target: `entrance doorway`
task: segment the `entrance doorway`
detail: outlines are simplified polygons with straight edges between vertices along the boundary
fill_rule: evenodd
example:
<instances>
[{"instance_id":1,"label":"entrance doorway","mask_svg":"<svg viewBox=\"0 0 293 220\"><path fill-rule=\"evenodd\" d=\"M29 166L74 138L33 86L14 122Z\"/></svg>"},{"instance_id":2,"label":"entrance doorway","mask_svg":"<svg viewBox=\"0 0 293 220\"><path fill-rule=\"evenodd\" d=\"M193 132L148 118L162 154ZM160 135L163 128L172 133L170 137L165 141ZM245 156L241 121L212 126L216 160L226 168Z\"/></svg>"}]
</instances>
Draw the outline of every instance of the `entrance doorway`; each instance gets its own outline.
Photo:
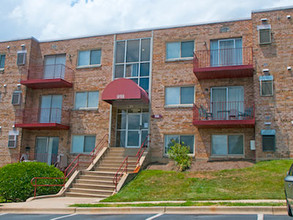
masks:
<instances>
[{"instance_id":1,"label":"entrance doorway","mask_svg":"<svg viewBox=\"0 0 293 220\"><path fill-rule=\"evenodd\" d=\"M117 115L116 144L117 147L135 148L139 148L147 136L148 135L149 121L149 112L148 108L135 108L130 109L118 109Z\"/></svg>"},{"instance_id":2,"label":"entrance doorway","mask_svg":"<svg viewBox=\"0 0 293 220\"><path fill-rule=\"evenodd\" d=\"M43 162L49 164L47 165L51 165L54 164L57 160L58 149L59 141L59 137L37 137L36 140L36 144L35 159L39 162Z\"/></svg>"}]
</instances>

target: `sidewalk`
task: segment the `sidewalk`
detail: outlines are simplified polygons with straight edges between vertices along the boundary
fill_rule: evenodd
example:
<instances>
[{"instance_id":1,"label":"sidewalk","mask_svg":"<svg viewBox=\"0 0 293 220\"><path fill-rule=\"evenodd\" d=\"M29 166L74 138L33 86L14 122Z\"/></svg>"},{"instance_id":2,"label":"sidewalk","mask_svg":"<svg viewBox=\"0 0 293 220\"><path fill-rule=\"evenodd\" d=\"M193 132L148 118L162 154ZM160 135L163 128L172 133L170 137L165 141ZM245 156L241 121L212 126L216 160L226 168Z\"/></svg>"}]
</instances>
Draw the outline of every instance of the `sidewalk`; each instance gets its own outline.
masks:
<instances>
[{"instance_id":1,"label":"sidewalk","mask_svg":"<svg viewBox=\"0 0 293 220\"><path fill-rule=\"evenodd\" d=\"M130 214L153 213L180 214L260 214L285 215L287 214L285 205L281 207L279 206L165 206L143 207L91 207L87 208L69 207L69 205L79 203L99 203L100 200L96 198L61 197L57 197L53 198L38 199L27 202L17 203L0 203L0 213L45 213L68 214L78 213L79 214ZM272 203L274 202L279 203L286 202L282 200L218 200L213 202L225 202L256 203L265 202ZM121 204L129 204L152 203L181 203L186 201L155 201L149 202L132 202L118 203ZM116 204L114 203L102 203L105 204ZM199 201L202 202L210 202L212 201Z\"/></svg>"}]
</instances>

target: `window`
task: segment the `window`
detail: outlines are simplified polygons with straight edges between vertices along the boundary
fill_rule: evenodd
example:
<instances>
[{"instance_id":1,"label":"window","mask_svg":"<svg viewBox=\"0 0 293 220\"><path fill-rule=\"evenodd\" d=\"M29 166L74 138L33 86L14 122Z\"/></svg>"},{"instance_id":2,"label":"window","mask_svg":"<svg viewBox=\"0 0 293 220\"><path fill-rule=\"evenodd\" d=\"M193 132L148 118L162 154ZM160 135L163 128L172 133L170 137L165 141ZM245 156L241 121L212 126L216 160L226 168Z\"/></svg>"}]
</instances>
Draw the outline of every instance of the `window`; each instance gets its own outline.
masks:
<instances>
[{"instance_id":1,"label":"window","mask_svg":"<svg viewBox=\"0 0 293 220\"><path fill-rule=\"evenodd\" d=\"M186 41L182 42L170 42L166 44L166 59L169 60L178 59L191 58L193 57L194 47L194 41Z\"/></svg>"},{"instance_id":2,"label":"window","mask_svg":"<svg viewBox=\"0 0 293 220\"><path fill-rule=\"evenodd\" d=\"M194 87L166 87L165 92L165 104L166 106L171 105L189 105L194 103Z\"/></svg>"},{"instance_id":3,"label":"window","mask_svg":"<svg viewBox=\"0 0 293 220\"><path fill-rule=\"evenodd\" d=\"M149 87L149 77L151 68L150 67L150 60L151 42L151 38L144 38L142 39L126 40L120 41L116 41L115 54L115 68L114 77L115 79L120 78L127 78L131 79L140 86L148 93Z\"/></svg>"},{"instance_id":4,"label":"window","mask_svg":"<svg viewBox=\"0 0 293 220\"><path fill-rule=\"evenodd\" d=\"M56 55L46 55L44 58L44 68L43 79L54 79L59 78L64 79L65 77L65 70L66 58L66 54L60 54Z\"/></svg>"},{"instance_id":5,"label":"window","mask_svg":"<svg viewBox=\"0 0 293 220\"><path fill-rule=\"evenodd\" d=\"M242 38L230 38L232 39L211 40L210 45L210 51L211 49L210 56L211 66L213 67L222 66L241 65L243 64L242 59Z\"/></svg>"},{"instance_id":6,"label":"window","mask_svg":"<svg viewBox=\"0 0 293 220\"><path fill-rule=\"evenodd\" d=\"M101 50L89 50L85 51L79 51L78 54L78 65L79 67L86 66L93 66L100 65L101 63Z\"/></svg>"},{"instance_id":7,"label":"window","mask_svg":"<svg viewBox=\"0 0 293 220\"><path fill-rule=\"evenodd\" d=\"M0 54L0 70L3 70L5 65L5 54Z\"/></svg>"},{"instance_id":8,"label":"window","mask_svg":"<svg viewBox=\"0 0 293 220\"><path fill-rule=\"evenodd\" d=\"M211 99L210 108L212 112L213 115L213 119L220 120L225 120L230 119L230 115L238 116L238 114L244 113L245 109L252 108L252 106L245 106L244 99L244 88L241 86L233 86L229 87L212 87L211 90ZM252 117L252 114L247 116Z\"/></svg>"},{"instance_id":9,"label":"window","mask_svg":"<svg viewBox=\"0 0 293 220\"><path fill-rule=\"evenodd\" d=\"M165 153L166 155L169 149L172 145L172 140L173 140L177 143L181 143L181 145L184 145L189 147L190 149L190 154L193 154L194 152L194 136L192 135L165 135Z\"/></svg>"},{"instance_id":10,"label":"window","mask_svg":"<svg viewBox=\"0 0 293 220\"><path fill-rule=\"evenodd\" d=\"M262 138L263 151L275 151L275 135L263 135Z\"/></svg>"},{"instance_id":11,"label":"window","mask_svg":"<svg viewBox=\"0 0 293 220\"><path fill-rule=\"evenodd\" d=\"M18 51L17 54L17 65L25 65L26 61L26 57L27 51L25 50L21 51Z\"/></svg>"},{"instance_id":12,"label":"window","mask_svg":"<svg viewBox=\"0 0 293 220\"><path fill-rule=\"evenodd\" d=\"M21 103L22 91L14 91L12 95L12 99L11 103L14 105L20 105Z\"/></svg>"},{"instance_id":13,"label":"window","mask_svg":"<svg viewBox=\"0 0 293 220\"><path fill-rule=\"evenodd\" d=\"M91 109L96 109L98 108L99 98L99 92L97 91L94 91L90 92L76 92L75 101L75 109L88 109L93 108Z\"/></svg>"},{"instance_id":14,"label":"window","mask_svg":"<svg viewBox=\"0 0 293 220\"><path fill-rule=\"evenodd\" d=\"M80 135L73 135L72 138L72 145L71 152L74 153L89 153L95 148L95 144L96 138L94 135L86 135L88 136Z\"/></svg>"},{"instance_id":15,"label":"window","mask_svg":"<svg viewBox=\"0 0 293 220\"><path fill-rule=\"evenodd\" d=\"M263 96L273 96L273 76L260 76L259 81L260 79L260 95Z\"/></svg>"},{"instance_id":16,"label":"window","mask_svg":"<svg viewBox=\"0 0 293 220\"><path fill-rule=\"evenodd\" d=\"M243 146L243 139L244 141L243 135L212 135L212 155L217 156L237 155L242 155L244 147Z\"/></svg>"}]
</instances>

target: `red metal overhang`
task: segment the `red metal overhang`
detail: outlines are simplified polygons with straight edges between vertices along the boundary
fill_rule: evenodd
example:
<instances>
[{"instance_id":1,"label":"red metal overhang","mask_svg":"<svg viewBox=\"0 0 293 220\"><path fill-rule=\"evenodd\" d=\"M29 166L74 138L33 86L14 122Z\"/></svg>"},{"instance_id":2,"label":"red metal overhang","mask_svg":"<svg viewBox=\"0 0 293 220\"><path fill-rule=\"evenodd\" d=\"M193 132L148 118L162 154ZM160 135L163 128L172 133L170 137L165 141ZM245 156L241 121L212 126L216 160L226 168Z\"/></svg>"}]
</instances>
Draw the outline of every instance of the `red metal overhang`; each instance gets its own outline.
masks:
<instances>
[{"instance_id":1,"label":"red metal overhang","mask_svg":"<svg viewBox=\"0 0 293 220\"><path fill-rule=\"evenodd\" d=\"M121 102L125 103L126 102L133 102L147 104L149 103L149 100L147 92L133 81L130 79L120 78L113 81L107 85L103 92L102 96L102 100L110 104L118 103Z\"/></svg>"},{"instance_id":2,"label":"red metal overhang","mask_svg":"<svg viewBox=\"0 0 293 220\"><path fill-rule=\"evenodd\" d=\"M24 128L22 129L37 130L68 130L69 128L69 126L60 124L58 123L32 123L30 124L15 124L15 127Z\"/></svg>"},{"instance_id":3,"label":"red metal overhang","mask_svg":"<svg viewBox=\"0 0 293 220\"><path fill-rule=\"evenodd\" d=\"M66 80L59 78L55 79L38 79L24 80L20 82L23 85L27 86L29 88L36 89L40 89L57 88L70 88L74 85L71 83L66 81Z\"/></svg>"}]
</instances>

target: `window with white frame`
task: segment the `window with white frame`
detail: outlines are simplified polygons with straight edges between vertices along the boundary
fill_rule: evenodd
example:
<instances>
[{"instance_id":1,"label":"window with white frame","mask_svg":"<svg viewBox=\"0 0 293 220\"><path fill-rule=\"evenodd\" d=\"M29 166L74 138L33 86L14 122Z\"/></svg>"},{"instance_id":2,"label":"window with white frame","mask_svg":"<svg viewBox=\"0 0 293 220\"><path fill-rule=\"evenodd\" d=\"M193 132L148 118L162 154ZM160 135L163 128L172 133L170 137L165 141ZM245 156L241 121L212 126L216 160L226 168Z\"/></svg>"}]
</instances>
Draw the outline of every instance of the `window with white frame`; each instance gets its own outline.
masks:
<instances>
[{"instance_id":1,"label":"window with white frame","mask_svg":"<svg viewBox=\"0 0 293 220\"><path fill-rule=\"evenodd\" d=\"M114 77L115 79L120 78L128 78L132 80L145 90L147 93L149 90L149 79L151 67L150 69L151 62L150 64L151 46L151 38L141 38L143 39L124 40L120 41L116 41L115 54L115 68Z\"/></svg>"},{"instance_id":2,"label":"window with white frame","mask_svg":"<svg viewBox=\"0 0 293 220\"><path fill-rule=\"evenodd\" d=\"M165 90L165 106L180 105L192 105L194 102L194 86L191 86L187 87L166 87Z\"/></svg>"},{"instance_id":3,"label":"window with white frame","mask_svg":"<svg viewBox=\"0 0 293 220\"><path fill-rule=\"evenodd\" d=\"M89 153L95 148L96 136L94 135L73 135L72 138L72 142L71 153Z\"/></svg>"},{"instance_id":4,"label":"window with white frame","mask_svg":"<svg viewBox=\"0 0 293 220\"><path fill-rule=\"evenodd\" d=\"M166 60L171 60L182 59L191 58L193 57L194 47L194 41L184 41L180 42L170 42L166 43Z\"/></svg>"},{"instance_id":5,"label":"window with white frame","mask_svg":"<svg viewBox=\"0 0 293 220\"><path fill-rule=\"evenodd\" d=\"M212 147L211 152L213 156L219 156L238 155L243 155L244 153L244 139L243 135L212 135Z\"/></svg>"},{"instance_id":6,"label":"window with white frame","mask_svg":"<svg viewBox=\"0 0 293 220\"><path fill-rule=\"evenodd\" d=\"M90 91L88 92L76 92L75 97L75 109L96 109L98 108L99 98L99 92L97 91Z\"/></svg>"},{"instance_id":7,"label":"window with white frame","mask_svg":"<svg viewBox=\"0 0 293 220\"><path fill-rule=\"evenodd\" d=\"M89 66L96 66L101 64L101 50L99 49L94 49L96 50L91 50L79 51L78 54L78 67Z\"/></svg>"},{"instance_id":8,"label":"window with white frame","mask_svg":"<svg viewBox=\"0 0 293 220\"><path fill-rule=\"evenodd\" d=\"M189 149L189 153L192 154L194 153L194 135L165 135L165 153L166 155L169 149L173 144L172 143L174 140L176 143L180 143L180 144L188 147Z\"/></svg>"},{"instance_id":9,"label":"window with white frame","mask_svg":"<svg viewBox=\"0 0 293 220\"><path fill-rule=\"evenodd\" d=\"M0 54L0 70L3 69L4 69L5 63L5 54Z\"/></svg>"},{"instance_id":10,"label":"window with white frame","mask_svg":"<svg viewBox=\"0 0 293 220\"><path fill-rule=\"evenodd\" d=\"M273 76L260 76L259 81L260 79L260 95L263 96L273 96Z\"/></svg>"}]
</instances>

